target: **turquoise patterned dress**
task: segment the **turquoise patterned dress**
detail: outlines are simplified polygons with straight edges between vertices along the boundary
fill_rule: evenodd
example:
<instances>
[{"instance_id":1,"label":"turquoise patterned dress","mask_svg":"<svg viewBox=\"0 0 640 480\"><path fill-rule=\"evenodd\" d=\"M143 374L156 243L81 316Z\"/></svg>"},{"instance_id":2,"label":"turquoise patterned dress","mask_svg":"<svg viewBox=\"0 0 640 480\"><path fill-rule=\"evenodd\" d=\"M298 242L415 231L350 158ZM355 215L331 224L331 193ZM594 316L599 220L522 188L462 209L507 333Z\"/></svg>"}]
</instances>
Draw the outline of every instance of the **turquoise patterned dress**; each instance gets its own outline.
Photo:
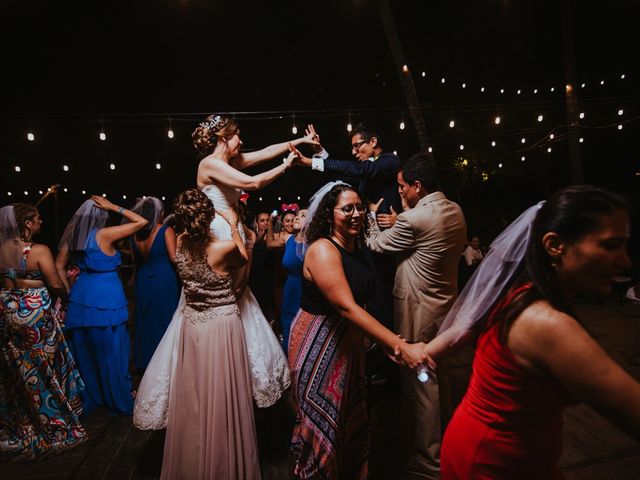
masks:
<instances>
[{"instance_id":1,"label":"turquoise patterned dress","mask_svg":"<svg viewBox=\"0 0 640 480\"><path fill-rule=\"evenodd\" d=\"M82 410L80 393L84 386L79 374L60 326L54 315L51 297L46 287L21 289L0 289L0 462L35 460L60 453L84 442L88 437L79 420ZM38 271L26 271L21 277L40 281L43 275ZM0 276L13 279L18 278L15 271L1 271ZM27 244L23 255L23 267L26 261L31 245Z\"/></svg>"}]
</instances>

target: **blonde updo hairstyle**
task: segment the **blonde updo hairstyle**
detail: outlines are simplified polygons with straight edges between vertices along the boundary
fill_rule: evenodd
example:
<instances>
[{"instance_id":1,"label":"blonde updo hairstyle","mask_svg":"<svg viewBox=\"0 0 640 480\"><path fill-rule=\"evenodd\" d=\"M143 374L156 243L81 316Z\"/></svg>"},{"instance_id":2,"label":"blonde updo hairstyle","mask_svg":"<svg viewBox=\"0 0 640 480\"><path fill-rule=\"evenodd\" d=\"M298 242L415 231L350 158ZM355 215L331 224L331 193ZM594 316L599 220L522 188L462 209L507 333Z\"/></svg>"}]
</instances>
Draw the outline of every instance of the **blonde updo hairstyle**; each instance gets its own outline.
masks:
<instances>
[{"instance_id":1,"label":"blonde updo hairstyle","mask_svg":"<svg viewBox=\"0 0 640 480\"><path fill-rule=\"evenodd\" d=\"M217 145L218 140L225 141L238 133L239 129L238 124L232 119L228 117L220 115L209 115L203 123L202 121L192 134L192 138L193 144L198 153L199 158L203 158L212 153Z\"/></svg>"},{"instance_id":2,"label":"blonde updo hairstyle","mask_svg":"<svg viewBox=\"0 0 640 480\"><path fill-rule=\"evenodd\" d=\"M215 215L215 211L214 206L210 199L200 190L196 188L194 188L181 192L174 201L173 210L177 230L186 234L181 240L184 247L191 252L196 253L201 253L206 247L210 239L210 225Z\"/></svg>"}]
</instances>

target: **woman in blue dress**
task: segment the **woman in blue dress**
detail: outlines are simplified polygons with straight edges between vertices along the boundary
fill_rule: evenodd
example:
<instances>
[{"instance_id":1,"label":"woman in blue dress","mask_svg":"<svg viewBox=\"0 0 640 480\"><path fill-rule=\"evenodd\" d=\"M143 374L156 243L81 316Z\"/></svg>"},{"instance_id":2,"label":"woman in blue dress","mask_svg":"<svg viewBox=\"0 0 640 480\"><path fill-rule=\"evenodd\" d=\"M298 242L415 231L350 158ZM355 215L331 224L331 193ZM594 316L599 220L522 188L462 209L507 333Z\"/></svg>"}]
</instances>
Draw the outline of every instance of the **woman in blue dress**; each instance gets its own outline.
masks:
<instances>
[{"instance_id":1,"label":"woman in blue dress","mask_svg":"<svg viewBox=\"0 0 640 480\"><path fill-rule=\"evenodd\" d=\"M134 361L136 369L145 369L167 328L178 305L180 292L177 274L174 268L176 252L176 234L172 227L162 224L164 209L162 202L157 197L147 197L138 201L132 210L150 222L131 237L131 246L134 258L137 265L135 280L135 299Z\"/></svg>"},{"instance_id":2,"label":"woman in blue dress","mask_svg":"<svg viewBox=\"0 0 640 480\"><path fill-rule=\"evenodd\" d=\"M131 415L133 407L131 378L128 367L129 362L130 342L127 330L128 310L124 291L117 269L121 262L121 256L114 246L116 242L133 234L149 223L143 217L129 210L116 206L105 198L93 195L76 212L67 226L60 242L56 263L59 271L63 271L72 254L81 271L70 292L69 304L66 320L65 333L86 388L82 393L85 415L99 406L106 407L111 413ZM130 223L105 227L110 212L116 212L126 218Z\"/></svg>"},{"instance_id":3,"label":"woman in blue dress","mask_svg":"<svg viewBox=\"0 0 640 480\"><path fill-rule=\"evenodd\" d=\"M283 289L280 320L282 332L282 345L285 352L288 352L288 343L291 324L300 307L300 302L302 291L303 242L301 235L301 231L306 219L307 209L302 209L297 212L293 222L293 232L298 232L290 236L286 242L284 253L282 259L282 265L287 274Z\"/></svg>"}]
</instances>

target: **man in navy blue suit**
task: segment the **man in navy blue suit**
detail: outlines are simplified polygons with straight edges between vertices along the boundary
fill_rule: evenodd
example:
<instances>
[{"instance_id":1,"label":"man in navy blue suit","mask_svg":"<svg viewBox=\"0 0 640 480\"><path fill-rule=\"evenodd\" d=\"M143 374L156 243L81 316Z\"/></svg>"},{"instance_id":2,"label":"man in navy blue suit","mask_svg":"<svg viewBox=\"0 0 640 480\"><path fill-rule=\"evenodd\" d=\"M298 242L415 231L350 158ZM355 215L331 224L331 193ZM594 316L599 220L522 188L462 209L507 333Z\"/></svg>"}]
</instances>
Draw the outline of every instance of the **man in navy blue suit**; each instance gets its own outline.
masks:
<instances>
[{"instance_id":1,"label":"man in navy blue suit","mask_svg":"<svg viewBox=\"0 0 640 480\"><path fill-rule=\"evenodd\" d=\"M398 192L397 175L400 163L398 156L383 149L379 129L371 123L361 123L352 131L351 142L351 152L357 161L334 159L318 144L312 159L299 154L299 164L306 166L348 183L357 188L364 202L375 203L380 199L384 199L377 213L377 221L381 229L390 228L395 222L396 212L402 212L401 200ZM367 310L377 319L388 327L393 329L393 306L392 293L395 270L395 263L392 257L373 252L365 248L365 255L376 277L376 299L367 305ZM309 131L313 132L313 126L309 125ZM315 138L319 141L319 136Z\"/></svg>"}]
</instances>

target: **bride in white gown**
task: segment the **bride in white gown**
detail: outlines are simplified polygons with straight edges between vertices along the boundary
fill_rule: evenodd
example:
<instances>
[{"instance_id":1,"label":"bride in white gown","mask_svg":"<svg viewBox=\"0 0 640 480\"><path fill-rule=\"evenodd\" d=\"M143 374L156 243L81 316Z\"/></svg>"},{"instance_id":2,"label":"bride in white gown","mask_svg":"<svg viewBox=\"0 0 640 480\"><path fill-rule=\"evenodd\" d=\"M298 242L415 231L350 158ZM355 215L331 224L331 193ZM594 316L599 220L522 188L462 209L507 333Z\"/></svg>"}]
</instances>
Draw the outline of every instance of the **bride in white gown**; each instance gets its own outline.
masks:
<instances>
[{"instance_id":1,"label":"bride in white gown","mask_svg":"<svg viewBox=\"0 0 640 480\"><path fill-rule=\"evenodd\" d=\"M282 155L289 150L289 145L316 144L313 133L291 141L275 144L255 152L240 153L241 142L237 123L228 117L213 115L199 125L192 135L194 145L201 157L197 174L197 185L212 201L216 210L224 211L237 206L241 190L257 190L269 184L291 167L295 157L291 153L284 162L269 170L253 176L246 175L241 170ZM239 295L238 303L244 329L252 380L253 396L258 407L267 407L274 404L291 383L287 358L251 291L246 285L246 273L239 270L235 284ZM134 424L140 429L160 429L166 427L168 399L172 373L176 364L177 343L180 332L185 295L181 295L180 303L166 332L151 360L139 387L134 408ZM231 239L232 227L217 215L211 225L212 234L219 239ZM243 226L240 222L237 227L241 236L245 235Z\"/></svg>"}]
</instances>

